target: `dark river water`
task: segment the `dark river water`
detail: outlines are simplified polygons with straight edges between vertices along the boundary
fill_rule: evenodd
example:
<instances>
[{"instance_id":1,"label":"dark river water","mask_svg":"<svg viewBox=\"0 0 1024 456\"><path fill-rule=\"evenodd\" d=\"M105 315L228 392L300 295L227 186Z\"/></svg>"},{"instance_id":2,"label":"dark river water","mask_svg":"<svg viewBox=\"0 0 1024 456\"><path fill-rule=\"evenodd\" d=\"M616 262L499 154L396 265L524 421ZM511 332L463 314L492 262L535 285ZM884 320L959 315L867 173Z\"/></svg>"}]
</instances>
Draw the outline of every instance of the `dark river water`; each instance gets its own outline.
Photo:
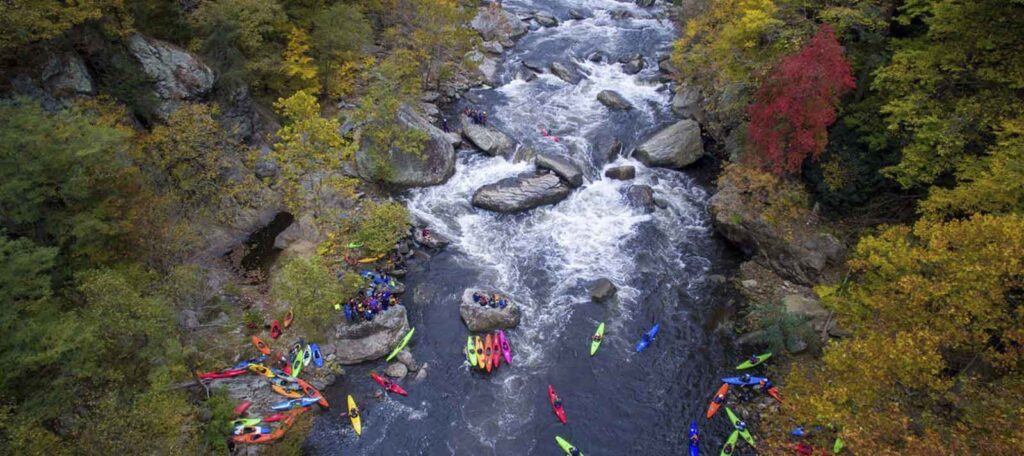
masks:
<instances>
[{"instance_id":1,"label":"dark river water","mask_svg":"<svg viewBox=\"0 0 1024 456\"><path fill-rule=\"evenodd\" d=\"M418 362L429 364L427 379L402 381L410 396L373 399L377 388L366 372L385 369L382 360L348 368L348 374L325 392L333 404L344 404L345 394L353 394L363 411L363 435L357 438L338 406L318 417L305 448L314 455L563 455L554 438L560 434L588 455L684 455L690 421L696 418L704 436L701 454L716 454L732 426L720 415L710 423L702 417L719 380L742 357L734 351L727 332L717 329L729 299L708 276L734 268L733 254L713 234L705 205L710 194L699 178L684 172L647 168L632 159L618 158L616 163L637 166L637 178L629 183L602 178L607 163L606 144L618 137L628 150L671 121L669 86L657 82L657 57L668 53L678 30L655 10L609 0L505 0L504 6L513 12L546 11L559 18L561 25L529 32L505 57L501 86L472 92L477 108L488 111L492 123L528 148L571 157L584 168L587 182L563 202L518 215L501 215L471 208L470 197L477 187L527 170L534 166L461 149L456 174L445 185L412 191L403 197L413 215L454 241L445 251L411 266L405 300L411 325L418 329L410 348ZM524 316L519 328L508 332L514 355L513 364L488 375L469 369L461 350L469 333L458 315L459 298L465 288L481 286L502 289L523 306ZM512 79L522 60L576 62L588 75L576 86L545 73L533 82ZM668 207L649 214L628 204L621 193L630 184L649 184ZM598 49L616 58L639 51L648 67L637 75L625 75L620 64L588 62L584 57ZM617 300L599 304L590 302L586 285L605 276L619 287ZM637 108L628 112L610 112L594 98L603 89L617 90ZM550 382L563 397L569 424L560 424L552 412L545 392ZM662 324L658 339L642 355L634 352L635 341L656 322ZM606 339L596 357L589 356L589 337L602 320L607 326ZM636 18L615 21L608 13L628 8ZM562 138L557 143L537 133L543 126ZM586 20L568 20L570 7L585 12Z\"/></svg>"}]
</instances>

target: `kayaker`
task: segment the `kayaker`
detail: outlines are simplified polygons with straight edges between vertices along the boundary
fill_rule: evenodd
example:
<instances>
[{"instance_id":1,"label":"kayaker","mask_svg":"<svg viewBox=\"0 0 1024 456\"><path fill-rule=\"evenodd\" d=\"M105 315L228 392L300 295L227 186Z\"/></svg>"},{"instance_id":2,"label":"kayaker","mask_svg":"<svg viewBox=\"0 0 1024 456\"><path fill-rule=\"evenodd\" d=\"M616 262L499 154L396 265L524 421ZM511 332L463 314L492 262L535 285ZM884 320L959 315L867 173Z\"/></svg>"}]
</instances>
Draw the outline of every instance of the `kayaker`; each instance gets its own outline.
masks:
<instances>
[{"instance_id":1,"label":"kayaker","mask_svg":"<svg viewBox=\"0 0 1024 456\"><path fill-rule=\"evenodd\" d=\"M741 432L746 430L747 425L744 420L740 420L738 421L737 421L735 426L737 430L741 431Z\"/></svg>"},{"instance_id":2,"label":"kayaker","mask_svg":"<svg viewBox=\"0 0 1024 456\"><path fill-rule=\"evenodd\" d=\"M760 384L761 391L767 393L769 389L773 388L774 387L773 383L769 380L768 379L764 379L759 382Z\"/></svg>"},{"instance_id":3,"label":"kayaker","mask_svg":"<svg viewBox=\"0 0 1024 456\"><path fill-rule=\"evenodd\" d=\"M556 396L553 405L556 408L562 408L562 403L561 398Z\"/></svg>"},{"instance_id":4,"label":"kayaker","mask_svg":"<svg viewBox=\"0 0 1024 456\"><path fill-rule=\"evenodd\" d=\"M698 434L693 434L690 438L690 442L694 445L698 445L700 440Z\"/></svg>"},{"instance_id":5,"label":"kayaker","mask_svg":"<svg viewBox=\"0 0 1024 456\"><path fill-rule=\"evenodd\" d=\"M734 447L732 444L727 443L723 448L722 453L727 454L732 454Z\"/></svg>"},{"instance_id":6,"label":"kayaker","mask_svg":"<svg viewBox=\"0 0 1024 456\"><path fill-rule=\"evenodd\" d=\"M601 334L594 334L592 337L592 341L597 342L601 342L603 339L603 335Z\"/></svg>"},{"instance_id":7,"label":"kayaker","mask_svg":"<svg viewBox=\"0 0 1024 456\"><path fill-rule=\"evenodd\" d=\"M717 404L720 404L724 402L725 396L723 395L717 395L713 398L713 402Z\"/></svg>"},{"instance_id":8,"label":"kayaker","mask_svg":"<svg viewBox=\"0 0 1024 456\"><path fill-rule=\"evenodd\" d=\"M742 382L745 384L749 382L751 378L751 375L749 374L745 374L740 377L741 382Z\"/></svg>"},{"instance_id":9,"label":"kayaker","mask_svg":"<svg viewBox=\"0 0 1024 456\"><path fill-rule=\"evenodd\" d=\"M573 456L578 456L581 454L579 450L578 449L574 447L570 447L570 454Z\"/></svg>"},{"instance_id":10,"label":"kayaker","mask_svg":"<svg viewBox=\"0 0 1024 456\"><path fill-rule=\"evenodd\" d=\"M758 356L756 355L751 355L749 359L749 363L754 364L758 362L759 360Z\"/></svg>"}]
</instances>

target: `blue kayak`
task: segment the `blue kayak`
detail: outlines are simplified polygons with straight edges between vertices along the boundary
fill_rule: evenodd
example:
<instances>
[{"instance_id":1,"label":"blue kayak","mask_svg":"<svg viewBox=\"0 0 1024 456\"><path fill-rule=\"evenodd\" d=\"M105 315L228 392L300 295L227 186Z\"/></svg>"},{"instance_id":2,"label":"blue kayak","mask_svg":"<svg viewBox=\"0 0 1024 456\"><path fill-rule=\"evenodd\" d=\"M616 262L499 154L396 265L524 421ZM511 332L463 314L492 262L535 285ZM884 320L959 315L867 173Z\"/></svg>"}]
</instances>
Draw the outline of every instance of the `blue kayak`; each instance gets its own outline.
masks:
<instances>
[{"instance_id":1,"label":"blue kayak","mask_svg":"<svg viewBox=\"0 0 1024 456\"><path fill-rule=\"evenodd\" d=\"M312 355L312 360L313 364L317 367L323 367L324 361L322 353L318 344L313 343L309 345Z\"/></svg>"},{"instance_id":2,"label":"blue kayak","mask_svg":"<svg viewBox=\"0 0 1024 456\"><path fill-rule=\"evenodd\" d=\"M637 353L641 352L649 346L654 340L660 328L660 324L656 324L646 333L645 333L641 340L637 343L636 348Z\"/></svg>"},{"instance_id":3,"label":"blue kayak","mask_svg":"<svg viewBox=\"0 0 1024 456\"><path fill-rule=\"evenodd\" d=\"M261 364L268 357L265 355L261 355L261 356L243 361L240 362L230 368L231 370L238 369L243 369L247 368L251 364Z\"/></svg>"},{"instance_id":4,"label":"blue kayak","mask_svg":"<svg viewBox=\"0 0 1024 456\"><path fill-rule=\"evenodd\" d=\"M755 377L751 376L745 383L741 377L732 377L722 378L721 380L725 383L742 386L747 385L755 385L759 384L761 380L768 380L763 377Z\"/></svg>"},{"instance_id":5,"label":"blue kayak","mask_svg":"<svg viewBox=\"0 0 1024 456\"><path fill-rule=\"evenodd\" d=\"M286 411L294 408L310 406L319 402L320 398L303 397L303 398L288 400L272 405L271 408L276 411Z\"/></svg>"},{"instance_id":6,"label":"blue kayak","mask_svg":"<svg viewBox=\"0 0 1024 456\"><path fill-rule=\"evenodd\" d=\"M790 434L796 437L804 437L809 434L808 433L804 428L803 426L798 426L792 430Z\"/></svg>"},{"instance_id":7,"label":"blue kayak","mask_svg":"<svg viewBox=\"0 0 1024 456\"><path fill-rule=\"evenodd\" d=\"M689 433L689 444L690 456L699 456L699 433L696 421L692 421Z\"/></svg>"}]
</instances>

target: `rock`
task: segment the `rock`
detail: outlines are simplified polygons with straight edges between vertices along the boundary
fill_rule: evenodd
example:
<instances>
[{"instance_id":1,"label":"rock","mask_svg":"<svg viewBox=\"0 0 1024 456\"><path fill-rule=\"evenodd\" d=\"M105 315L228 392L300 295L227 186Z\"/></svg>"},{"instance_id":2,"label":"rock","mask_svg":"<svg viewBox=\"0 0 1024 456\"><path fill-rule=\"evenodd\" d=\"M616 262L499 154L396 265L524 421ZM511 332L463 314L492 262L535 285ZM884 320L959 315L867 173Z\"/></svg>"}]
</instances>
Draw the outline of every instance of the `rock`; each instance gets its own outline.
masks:
<instances>
[{"instance_id":1,"label":"rock","mask_svg":"<svg viewBox=\"0 0 1024 456\"><path fill-rule=\"evenodd\" d=\"M463 136L484 152L491 156L510 156L515 148L515 142L502 132L493 127L481 125L473 123L469 117L462 115L460 118Z\"/></svg>"},{"instance_id":2,"label":"rock","mask_svg":"<svg viewBox=\"0 0 1024 456\"><path fill-rule=\"evenodd\" d=\"M415 375L414 381L418 382L426 379L427 377L427 369L429 365L429 364L426 363L422 365L422 366L418 371L416 377Z\"/></svg>"},{"instance_id":3,"label":"rock","mask_svg":"<svg viewBox=\"0 0 1024 456\"><path fill-rule=\"evenodd\" d=\"M154 93L163 101L159 112L165 116L174 110L183 100L198 100L208 93L213 87L215 80L215 73L195 56L171 44L135 33L128 38L129 51L140 64L144 72L153 82Z\"/></svg>"},{"instance_id":4,"label":"rock","mask_svg":"<svg viewBox=\"0 0 1024 456\"><path fill-rule=\"evenodd\" d=\"M481 46L483 50L489 53L497 55L501 55L504 51L504 47L500 43L496 41L484 41Z\"/></svg>"},{"instance_id":5,"label":"rock","mask_svg":"<svg viewBox=\"0 0 1024 456\"><path fill-rule=\"evenodd\" d=\"M543 154L537 155L535 165L540 169L547 169L552 171L560 177L573 188L579 188L583 183L583 173L579 166L566 157Z\"/></svg>"},{"instance_id":6,"label":"rock","mask_svg":"<svg viewBox=\"0 0 1024 456\"><path fill-rule=\"evenodd\" d=\"M647 185L631 185L625 189L625 195L627 200L632 206L643 209L648 213L653 212L655 208L653 189Z\"/></svg>"},{"instance_id":7,"label":"rock","mask_svg":"<svg viewBox=\"0 0 1024 456\"><path fill-rule=\"evenodd\" d=\"M640 7L648 7L652 6L655 2L655 0L635 0L635 4Z\"/></svg>"},{"instance_id":8,"label":"rock","mask_svg":"<svg viewBox=\"0 0 1024 456\"><path fill-rule=\"evenodd\" d=\"M577 20L582 20L586 18L585 14L581 11L577 9L572 9L568 10L568 15L570 19Z\"/></svg>"},{"instance_id":9,"label":"rock","mask_svg":"<svg viewBox=\"0 0 1024 456\"><path fill-rule=\"evenodd\" d=\"M450 242L450 240L436 232L425 228L413 228L413 238L417 244L430 249L441 249L447 246Z\"/></svg>"},{"instance_id":10,"label":"rock","mask_svg":"<svg viewBox=\"0 0 1024 456\"><path fill-rule=\"evenodd\" d=\"M793 354L797 354L801 353L805 351L809 348L809 344L801 337L793 337L786 343L787 351Z\"/></svg>"},{"instance_id":11,"label":"rock","mask_svg":"<svg viewBox=\"0 0 1024 456\"><path fill-rule=\"evenodd\" d=\"M680 118L685 119L692 119L702 124L705 122L705 117L700 92L695 88L688 87L684 86L677 89L671 101L671 108L673 113Z\"/></svg>"},{"instance_id":12,"label":"rock","mask_svg":"<svg viewBox=\"0 0 1024 456\"><path fill-rule=\"evenodd\" d=\"M606 169L603 175L609 178L619 180L627 180L634 179L636 174L636 170L634 166L630 165L624 165Z\"/></svg>"},{"instance_id":13,"label":"rock","mask_svg":"<svg viewBox=\"0 0 1024 456\"><path fill-rule=\"evenodd\" d=\"M608 54L603 51L598 50L591 53L587 55L586 59L591 62L604 62L609 60Z\"/></svg>"},{"instance_id":14,"label":"rock","mask_svg":"<svg viewBox=\"0 0 1024 456\"><path fill-rule=\"evenodd\" d=\"M673 168L681 168L696 162L704 153L699 124L695 120L684 119L662 130L639 146L634 152L634 156L646 165Z\"/></svg>"},{"instance_id":15,"label":"rock","mask_svg":"<svg viewBox=\"0 0 1024 456\"><path fill-rule=\"evenodd\" d=\"M592 300L596 302L602 302L612 297L617 293L617 288L608 278L600 278L590 286L589 291Z\"/></svg>"},{"instance_id":16,"label":"rock","mask_svg":"<svg viewBox=\"0 0 1024 456\"><path fill-rule=\"evenodd\" d=\"M398 187L421 187L441 184L454 174L456 156L450 138L421 115L405 104L400 108L396 123L407 128L418 130L426 134L427 139L419 155L395 147L384 153L372 153L368 136L364 134L362 143L355 157L359 175L364 179L371 180Z\"/></svg>"},{"instance_id":17,"label":"rock","mask_svg":"<svg viewBox=\"0 0 1024 456\"><path fill-rule=\"evenodd\" d=\"M550 72L569 84L577 84L581 79L580 74L576 71L575 67L571 68L560 62L553 62L549 67Z\"/></svg>"},{"instance_id":18,"label":"rock","mask_svg":"<svg viewBox=\"0 0 1024 456\"><path fill-rule=\"evenodd\" d=\"M624 9L618 9L613 11L609 14L612 19L620 20L632 18L635 16L628 10Z\"/></svg>"},{"instance_id":19,"label":"rock","mask_svg":"<svg viewBox=\"0 0 1024 456\"><path fill-rule=\"evenodd\" d=\"M524 147L516 150L513 156L513 162L518 163L527 161L535 159L537 154L533 148Z\"/></svg>"},{"instance_id":20,"label":"rock","mask_svg":"<svg viewBox=\"0 0 1024 456\"><path fill-rule=\"evenodd\" d=\"M408 373L408 368L402 363L393 362L389 363L384 372L388 376L393 378L400 379L404 378Z\"/></svg>"},{"instance_id":21,"label":"rock","mask_svg":"<svg viewBox=\"0 0 1024 456\"><path fill-rule=\"evenodd\" d=\"M619 63L622 63L623 72L631 75L639 73L645 66L645 63L641 54L637 53L625 56L619 59Z\"/></svg>"},{"instance_id":22,"label":"rock","mask_svg":"<svg viewBox=\"0 0 1024 456\"><path fill-rule=\"evenodd\" d=\"M517 69L515 78L523 80L527 82L531 82L537 78L537 73L524 66Z\"/></svg>"},{"instance_id":23,"label":"rock","mask_svg":"<svg viewBox=\"0 0 1024 456\"><path fill-rule=\"evenodd\" d=\"M521 311L518 305L507 295L498 291L469 288L463 292L460 308L460 315L470 331L491 331L499 329L511 329L517 327L521 319ZM480 305L473 301L472 297L474 292L481 292L489 294L495 293L503 297L508 301L508 305L503 309Z\"/></svg>"},{"instance_id":24,"label":"rock","mask_svg":"<svg viewBox=\"0 0 1024 456\"><path fill-rule=\"evenodd\" d=\"M242 85L232 90L227 101L222 103L221 115L217 119L224 131L228 132L235 139L243 143L255 145L264 143L263 139L269 134L278 130L280 126L273 114L259 105L250 95L248 86ZM277 172L275 165L274 176Z\"/></svg>"},{"instance_id":25,"label":"rock","mask_svg":"<svg viewBox=\"0 0 1024 456\"><path fill-rule=\"evenodd\" d=\"M544 12L539 12L534 15L534 17L538 24L544 27L555 27L559 25L558 20L553 16L548 13Z\"/></svg>"},{"instance_id":26,"label":"rock","mask_svg":"<svg viewBox=\"0 0 1024 456\"><path fill-rule=\"evenodd\" d=\"M436 103L441 97L441 93L434 91L424 91L421 96L420 99L421 102L430 103Z\"/></svg>"},{"instance_id":27,"label":"rock","mask_svg":"<svg viewBox=\"0 0 1024 456\"><path fill-rule=\"evenodd\" d=\"M612 142L608 150L607 157L609 162L615 161L621 154L623 149L623 145L616 137Z\"/></svg>"},{"instance_id":28,"label":"rock","mask_svg":"<svg viewBox=\"0 0 1024 456\"><path fill-rule=\"evenodd\" d=\"M450 144L455 148L462 144L462 139L461 134L454 132L449 132L444 134Z\"/></svg>"},{"instance_id":29,"label":"rock","mask_svg":"<svg viewBox=\"0 0 1024 456\"><path fill-rule=\"evenodd\" d=\"M671 60L670 55L666 55L658 59L658 69L659 73L670 76L676 74L676 70L671 64Z\"/></svg>"},{"instance_id":30,"label":"rock","mask_svg":"<svg viewBox=\"0 0 1024 456\"><path fill-rule=\"evenodd\" d=\"M655 197L654 199L654 203L657 208L664 209L662 210L666 209L670 206L669 205L668 201L664 199L659 197Z\"/></svg>"},{"instance_id":31,"label":"rock","mask_svg":"<svg viewBox=\"0 0 1024 456\"><path fill-rule=\"evenodd\" d=\"M755 288L758 286L758 282L756 280L750 279L749 280L745 280L741 282L741 285L745 288Z\"/></svg>"},{"instance_id":32,"label":"rock","mask_svg":"<svg viewBox=\"0 0 1024 456\"><path fill-rule=\"evenodd\" d=\"M440 112L439 108L435 104L431 103L420 103L419 105L421 113L427 117L431 119L436 119Z\"/></svg>"},{"instance_id":33,"label":"rock","mask_svg":"<svg viewBox=\"0 0 1024 456\"><path fill-rule=\"evenodd\" d=\"M534 60L527 59L522 61L522 65L527 68L536 72L541 73L545 72L545 66L542 62Z\"/></svg>"},{"instance_id":34,"label":"rock","mask_svg":"<svg viewBox=\"0 0 1024 456\"><path fill-rule=\"evenodd\" d=\"M370 322L351 323L344 322L336 326L335 340L334 344L338 362L344 365L356 364L385 357L401 339L409 329L406 308L402 306L393 306L387 311L380 313Z\"/></svg>"},{"instance_id":35,"label":"rock","mask_svg":"<svg viewBox=\"0 0 1024 456\"><path fill-rule=\"evenodd\" d=\"M709 282L716 285L721 285L726 283L728 279L724 275L718 274L714 274L707 276L708 283Z\"/></svg>"},{"instance_id":36,"label":"rock","mask_svg":"<svg viewBox=\"0 0 1024 456\"><path fill-rule=\"evenodd\" d=\"M384 394L383 390L379 389L375 389L373 395L374 399L380 400L384 398Z\"/></svg>"},{"instance_id":37,"label":"rock","mask_svg":"<svg viewBox=\"0 0 1024 456\"><path fill-rule=\"evenodd\" d=\"M187 331L191 331L199 328L200 324L197 312L187 309L183 309L179 314L179 324L181 328Z\"/></svg>"},{"instance_id":38,"label":"rock","mask_svg":"<svg viewBox=\"0 0 1024 456\"><path fill-rule=\"evenodd\" d=\"M572 189L555 174L528 175L507 178L497 182L483 186L476 191L472 198L472 205L476 207L497 212L508 213L520 212L544 205L556 203L566 198Z\"/></svg>"},{"instance_id":39,"label":"rock","mask_svg":"<svg viewBox=\"0 0 1024 456\"><path fill-rule=\"evenodd\" d=\"M471 51L465 55L465 59L476 64L476 75L477 79L491 86L495 86L499 82L498 77L499 66L497 60L486 55L478 51Z\"/></svg>"},{"instance_id":40,"label":"rock","mask_svg":"<svg viewBox=\"0 0 1024 456\"><path fill-rule=\"evenodd\" d=\"M502 8L498 8L480 7L477 14L470 25L475 30L482 36L484 40L494 40L513 39L521 36L527 33L527 27L519 18L512 13Z\"/></svg>"},{"instance_id":41,"label":"rock","mask_svg":"<svg viewBox=\"0 0 1024 456\"><path fill-rule=\"evenodd\" d=\"M47 90L51 95L58 98L76 96L86 96L95 94L95 85L81 56L73 50L59 54L51 55L41 73L40 79Z\"/></svg>"},{"instance_id":42,"label":"rock","mask_svg":"<svg viewBox=\"0 0 1024 456\"><path fill-rule=\"evenodd\" d=\"M736 339L736 343L741 346L750 347L760 345L766 336L766 332L763 330L756 330L749 333L742 335Z\"/></svg>"},{"instance_id":43,"label":"rock","mask_svg":"<svg viewBox=\"0 0 1024 456\"><path fill-rule=\"evenodd\" d=\"M822 305L819 300L810 298L802 295L793 294L782 297L782 303L787 313L798 315L809 320L813 320L821 318L828 318L829 312Z\"/></svg>"},{"instance_id":44,"label":"rock","mask_svg":"<svg viewBox=\"0 0 1024 456\"><path fill-rule=\"evenodd\" d=\"M603 90L597 94L597 100L612 110L629 110L633 108L633 105L620 94L617 92L610 90Z\"/></svg>"}]
</instances>

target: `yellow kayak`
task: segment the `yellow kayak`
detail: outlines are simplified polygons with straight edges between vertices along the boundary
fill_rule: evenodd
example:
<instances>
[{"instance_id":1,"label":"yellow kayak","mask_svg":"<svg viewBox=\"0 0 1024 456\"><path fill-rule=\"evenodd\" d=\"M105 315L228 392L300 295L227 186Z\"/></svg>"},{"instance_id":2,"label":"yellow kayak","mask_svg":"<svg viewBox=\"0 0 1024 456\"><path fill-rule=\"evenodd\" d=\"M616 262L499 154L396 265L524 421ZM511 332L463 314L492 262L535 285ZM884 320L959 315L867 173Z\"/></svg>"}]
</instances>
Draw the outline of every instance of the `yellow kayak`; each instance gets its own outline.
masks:
<instances>
[{"instance_id":1,"label":"yellow kayak","mask_svg":"<svg viewBox=\"0 0 1024 456\"><path fill-rule=\"evenodd\" d=\"M361 419L358 408L352 396L348 395L347 397L349 417L352 423L354 429L357 435L361 435Z\"/></svg>"},{"instance_id":2,"label":"yellow kayak","mask_svg":"<svg viewBox=\"0 0 1024 456\"><path fill-rule=\"evenodd\" d=\"M478 363L478 367L484 370L486 361L485 362L484 350L483 348L484 346L480 336L475 336L475 344L477 355Z\"/></svg>"}]
</instances>

